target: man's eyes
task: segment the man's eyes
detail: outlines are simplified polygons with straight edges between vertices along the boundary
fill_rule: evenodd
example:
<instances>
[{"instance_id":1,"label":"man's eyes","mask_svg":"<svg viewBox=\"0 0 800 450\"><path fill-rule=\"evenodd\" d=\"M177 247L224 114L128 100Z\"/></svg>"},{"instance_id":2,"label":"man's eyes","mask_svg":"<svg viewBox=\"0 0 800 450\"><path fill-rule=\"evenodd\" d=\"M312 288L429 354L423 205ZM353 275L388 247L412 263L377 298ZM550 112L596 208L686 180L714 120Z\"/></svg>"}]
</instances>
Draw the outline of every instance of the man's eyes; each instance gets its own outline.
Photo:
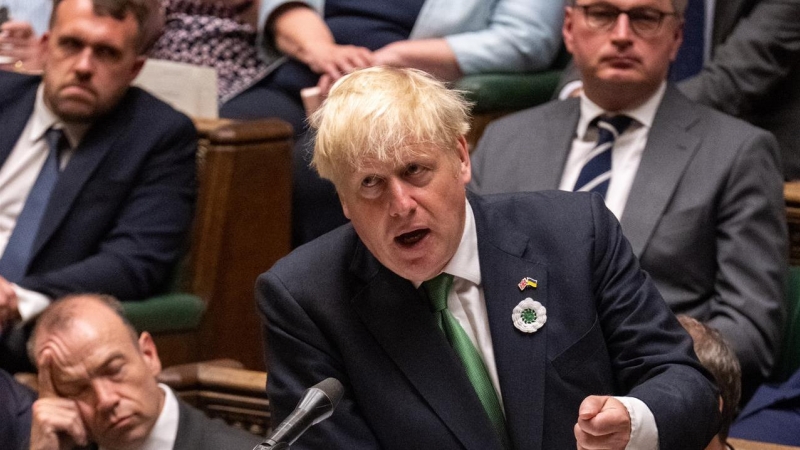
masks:
<instances>
[{"instance_id":1,"label":"man's eyes","mask_svg":"<svg viewBox=\"0 0 800 450\"><path fill-rule=\"evenodd\" d=\"M422 173L427 169L423 166L418 164L410 164L406 169L406 175L414 176Z\"/></svg>"},{"instance_id":2,"label":"man's eyes","mask_svg":"<svg viewBox=\"0 0 800 450\"><path fill-rule=\"evenodd\" d=\"M102 61L114 61L121 58L121 52L117 49L103 44L92 47L92 52L95 58ZM62 37L58 42L58 46L65 52L70 54L77 53L83 50L87 45L83 40L70 37Z\"/></svg>"},{"instance_id":3,"label":"man's eyes","mask_svg":"<svg viewBox=\"0 0 800 450\"><path fill-rule=\"evenodd\" d=\"M361 183L362 187L371 188L369 187L374 187L378 185L380 181L380 178L376 176L369 176L365 178L364 178Z\"/></svg>"},{"instance_id":4,"label":"man's eyes","mask_svg":"<svg viewBox=\"0 0 800 450\"><path fill-rule=\"evenodd\" d=\"M632 21L644 21L649 22L658 21L660 17L660 12L654 9L645 7L630 9L632 10L625 12ZM587 14L599 20L608 21L615 21L617 17L625 11L610 7L601 6L587 9Z\"/></svg>"},{"instance_id":5,"label":"man's eyes","mask_svg":"<svg viewBox=\"0 0 800 450\"><path fill-rule=\"evenodd\" d=\"M80 50L83 46L83 43L76 39L72 38L63 38L59 40L59 47L67 51L72 52Z\"/></svg>"},{"instance_id":6,"label":"man's eyes","mask_svg":"<svg viewBox=\"0 0 800 450\"><path fill-rule=\"evenodd\" d=\"M631 10L628 14L631 20L637 21L652 22L658 22L660 18L660 12L647 8L637 9Z\"/></svg>"}]
</instances>

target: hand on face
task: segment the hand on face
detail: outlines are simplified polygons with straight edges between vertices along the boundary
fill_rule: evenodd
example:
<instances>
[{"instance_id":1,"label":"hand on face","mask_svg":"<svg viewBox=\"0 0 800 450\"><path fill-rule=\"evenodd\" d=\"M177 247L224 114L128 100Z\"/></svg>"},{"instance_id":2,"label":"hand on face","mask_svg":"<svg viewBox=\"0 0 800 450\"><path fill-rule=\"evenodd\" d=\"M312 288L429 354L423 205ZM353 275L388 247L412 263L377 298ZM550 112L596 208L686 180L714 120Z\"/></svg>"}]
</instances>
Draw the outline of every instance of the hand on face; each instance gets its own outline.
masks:
<instances>
[{"instance_id":1,"label":"hand on face","mask_svg":"<svg viewBox=\"0 0 800 450\"><path fill-rule=\"evenodd\" d=\"M38 376L39 398L33 405L32 412L31 442L30 450L56 450L67 449L88 444L89 436L88 430L82 418L76 401L59 397L54 387L51 372L52 361L53 357L51 350L46 349L41 352L38 363L39 372Z\"/></svg>"},{"instance_id":2,"label":"hand on face","mask_svg":"<svg viewBox=\"0 0 800 450\"><path fill-rule=\"evenodd\" d=\"M603 449L625 449L630 439L631 429L631 420L626 407L618 400L609 396L589 396L580 404L578 420L574 427L578 450Z\"/></svg>"}]
</instances>

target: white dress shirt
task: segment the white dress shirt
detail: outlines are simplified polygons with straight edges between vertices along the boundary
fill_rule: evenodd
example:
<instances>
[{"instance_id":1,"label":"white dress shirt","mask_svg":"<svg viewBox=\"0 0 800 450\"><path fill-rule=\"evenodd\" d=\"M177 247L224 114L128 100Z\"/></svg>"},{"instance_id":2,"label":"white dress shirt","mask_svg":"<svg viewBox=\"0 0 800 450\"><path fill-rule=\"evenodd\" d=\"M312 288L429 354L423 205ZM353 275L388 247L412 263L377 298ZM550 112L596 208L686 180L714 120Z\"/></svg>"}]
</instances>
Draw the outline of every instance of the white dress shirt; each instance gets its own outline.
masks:
<instances>
[{"instance_id":1,"label":"white dress shirt","mask_svg":"<svg viewBox=\"0 0 800 450\"><path fill-rule=\"evenodd\" d=\"M572 191L583 167L588 160L597 140L597 126L589 126L594 119L602 115L627 115L633 119L630 126L617 138L612 149L611 180L605 196L605 204L617 218L621 219L639 165L656 112L666 90L666 82L663 82L654 94L646 101L638 107L611 113L606 112L582 93L580 103L580 115L574 140L563 171L559 189L567 191Z\"/></svg>"},{"instance_id":2,"label":"white dress shirt","mask_svg":"<svg viewBox=\"0 0 800 450\"><path fill-rule=\"evenodd\" d=\"M4 252L22 209L47 157L49 150L45 137L47 130L52 127L63 129L71 148L62 150L60 157L60 169L64 169L74 153L74 149L87 130L89 126L64 125L59 119L45 104L43 98L43 88L41 84L37 91L33 112L10 154L0 168L0 256ZM13 285L18 298L18 309L24 322L36 316L48 306L52 300L42 294Z\"/></svg>"},{"instance_id":3,"label":"white dress shirt","mask_svg":"<svg viewBox=\"0 0 800 450\"><path fill-rule=\"evenodd\" d=\"M454 276L453 286L448 295L448 309L462 327L482 357L502 407L502 395L500 388L481 278L477 238L474 216L471 206L467 201L465 225L461 240L456 252L442 271ZM626 450L649 450L658 449L658 432L654 417L645 403L638 399L630 397L615 397L624 404L631 418L631 438ZM509 327L513 326L511 320L511 311L509 311ZM578 411L574 412L577 421Z\"/></svg>"}]
</instances>

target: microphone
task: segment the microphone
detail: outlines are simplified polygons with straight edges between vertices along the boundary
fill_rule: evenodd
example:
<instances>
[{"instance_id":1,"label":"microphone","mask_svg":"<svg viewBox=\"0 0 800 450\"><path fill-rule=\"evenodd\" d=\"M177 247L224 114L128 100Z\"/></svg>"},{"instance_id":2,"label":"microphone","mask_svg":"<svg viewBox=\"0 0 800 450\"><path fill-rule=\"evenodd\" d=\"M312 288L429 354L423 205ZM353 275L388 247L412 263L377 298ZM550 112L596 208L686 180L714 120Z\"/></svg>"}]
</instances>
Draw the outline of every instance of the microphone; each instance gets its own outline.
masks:
<instances>
[{"instance_id":1,"label":"microphone","mask_svg":"<svg viewBox=\"0 0 800 450\"><path fill-rule=\"evenodd\" d=\"M327 378L305 391L294 411L260 444L252 450L280 450L287 449L310 427L330 417L341 398L343 394L343 386L336 378Z\"/></svg>"}]
</instances>

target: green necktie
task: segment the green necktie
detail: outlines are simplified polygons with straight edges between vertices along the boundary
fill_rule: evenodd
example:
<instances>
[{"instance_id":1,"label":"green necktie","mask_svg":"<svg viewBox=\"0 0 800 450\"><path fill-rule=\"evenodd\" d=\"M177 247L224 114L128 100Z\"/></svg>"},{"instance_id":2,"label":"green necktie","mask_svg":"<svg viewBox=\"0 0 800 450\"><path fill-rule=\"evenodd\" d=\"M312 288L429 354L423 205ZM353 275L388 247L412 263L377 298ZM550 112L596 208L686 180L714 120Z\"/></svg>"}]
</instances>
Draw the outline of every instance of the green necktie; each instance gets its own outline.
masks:
<instances>
[{"instance_id":1,"label":"green necktie","mask_svg":"<svg viewBox=\"0 0 800 450\"><path fill-rule=\"evenodd\" d=\"M427 293L441 328L450 344L456 352L464 365L467 375L477 394L489 418L501 439L505 448L510 448L505 427L505 418L495 390L482 359L480 355L467 334L447 308L447 297L453 281L453 275L442 273L436 277L422 284Z\"/></svg>"}]
</instances>

